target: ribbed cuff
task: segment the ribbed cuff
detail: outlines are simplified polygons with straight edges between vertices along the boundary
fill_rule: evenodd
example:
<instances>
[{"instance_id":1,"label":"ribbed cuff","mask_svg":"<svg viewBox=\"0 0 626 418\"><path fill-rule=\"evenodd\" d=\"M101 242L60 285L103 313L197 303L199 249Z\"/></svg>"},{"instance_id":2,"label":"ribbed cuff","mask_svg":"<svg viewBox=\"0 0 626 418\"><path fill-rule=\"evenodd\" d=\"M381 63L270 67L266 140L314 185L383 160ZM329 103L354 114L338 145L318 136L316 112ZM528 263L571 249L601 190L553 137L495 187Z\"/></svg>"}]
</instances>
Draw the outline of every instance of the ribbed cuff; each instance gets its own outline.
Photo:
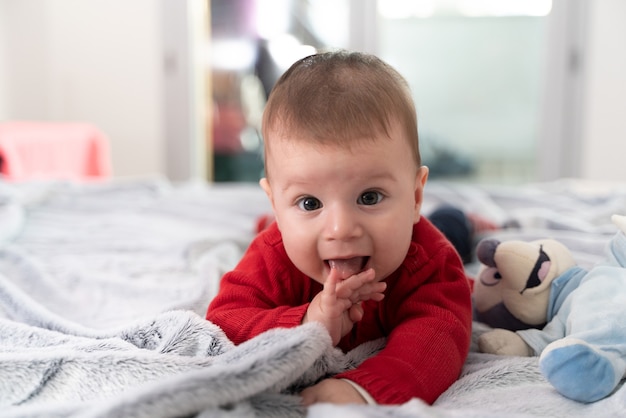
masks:
<instances>
[{"instance_id":1,"label":"ribbed cuff","mask_svg":"<svg viewBox=\"0 0 626 418\"><path fill-rule=\"evenodd\" d=\"M309 305L308 303L303 305L289 308L288 310L284 311L278 321L277 325L280 327L291 327L296 326L302 324L302 321L307 311Z\"/></svg>"}]
</instances>

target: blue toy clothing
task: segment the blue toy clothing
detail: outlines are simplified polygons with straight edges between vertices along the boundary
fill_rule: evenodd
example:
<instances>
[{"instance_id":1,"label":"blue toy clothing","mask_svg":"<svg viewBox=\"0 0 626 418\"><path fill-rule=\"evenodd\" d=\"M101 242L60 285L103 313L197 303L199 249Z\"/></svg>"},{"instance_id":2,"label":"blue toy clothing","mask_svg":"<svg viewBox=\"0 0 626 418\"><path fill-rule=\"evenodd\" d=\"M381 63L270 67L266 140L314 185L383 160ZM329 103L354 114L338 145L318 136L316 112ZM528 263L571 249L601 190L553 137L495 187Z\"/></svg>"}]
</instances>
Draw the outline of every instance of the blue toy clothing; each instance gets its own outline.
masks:
<instances>
[{"instance_id":1,"label":"blue toy clothing","mask_svg":"<svg viewBox=\"0 0 626 418\"><path fill-rule=\"evenodd\" d=\"M607 333L605 328L602 332L598 332L608 318L613 317L618 322L626 316L626 303L612 303L611 300L617 302L620 297L626 298L626 236L621 231L614 236L609 245L607 261L587 271L579 267L573 267L552 282L551 297L548 309L548 324L542 329L528 329L517 332L537 354L541 353L548 344L569 335L576 331L594 334L598 334L598 338L604 338L615 335L615 330ZM626 343L626 328L624 333L619 336ZM606 344L613 344L608 340Z\"/></svg>"},{"instance_id":2,"label":"blue toy clothing","mask_svg":"<svg viewBox=\"0 0 626 418\"><path fill-rule=\"evenodd\" d=\"M571 308L570 304L563 306L568 297L574 290L578 288L581 282L586 275L587 271L578 266L574 266L565 272L551 283L550 298L547 313L547 324L541 329L531 328L518 331L518 333L534 351L538 356L548 344L566 336L565 324L563 318L567 318L569 311Z\"/></svg>"},{"instance_id":3,"label":"blue toy clothing","mask_svg":"<svg viewBox=\"0 0 626 418\"><path fill-rule=\"evenodd\" d=\"M559 292L551 303L553 317L542 330L534 329L518 331L518 335L537 353L541 353L540 366L543 374L560 393L573 399L584 402L591 402L609 395L615 388L626 372L626 283L626 235L620 231L609 242L607 260L586 272L581 269L569 272L570 277L560 282Z\"/></svg>"}]
</instances>

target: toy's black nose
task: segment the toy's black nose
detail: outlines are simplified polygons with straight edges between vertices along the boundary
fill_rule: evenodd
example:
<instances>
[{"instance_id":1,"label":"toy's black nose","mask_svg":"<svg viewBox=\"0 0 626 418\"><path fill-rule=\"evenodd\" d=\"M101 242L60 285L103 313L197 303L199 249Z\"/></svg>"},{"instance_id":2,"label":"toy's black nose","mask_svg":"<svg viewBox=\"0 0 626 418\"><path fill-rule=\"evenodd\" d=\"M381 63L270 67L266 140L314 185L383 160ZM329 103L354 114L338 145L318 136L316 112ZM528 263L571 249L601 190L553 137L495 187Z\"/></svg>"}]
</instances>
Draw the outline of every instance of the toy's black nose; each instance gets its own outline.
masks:
<instances>
[{"instance_id":1,"label":"toy's black nose","mask_svg":"<svg viewBox=\"0 0 626 418\"><path fill-rule=\"evenodd\" d=\"M494 256L495 256L496 249L500 243L500 241L495 239L482 239L478 244L476 250L476 255L479 261L483 264L489 267L496 267Z\"/></svg>"}]
</instances>

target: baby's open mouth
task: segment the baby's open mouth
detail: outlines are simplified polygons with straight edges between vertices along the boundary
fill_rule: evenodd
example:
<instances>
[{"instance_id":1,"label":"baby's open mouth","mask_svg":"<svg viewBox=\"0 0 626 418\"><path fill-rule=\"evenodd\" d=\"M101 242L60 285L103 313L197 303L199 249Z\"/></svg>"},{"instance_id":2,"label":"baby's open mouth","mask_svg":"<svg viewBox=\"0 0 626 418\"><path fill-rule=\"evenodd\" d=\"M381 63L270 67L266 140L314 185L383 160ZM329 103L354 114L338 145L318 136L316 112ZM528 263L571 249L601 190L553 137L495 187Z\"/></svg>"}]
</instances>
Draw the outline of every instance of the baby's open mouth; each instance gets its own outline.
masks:
<instances>
[{"instance_id":1,"label":"baby's open mouth","mask_svg":"<svg viewBox=\"0 0 626 418\"><path fill-rule=\"evenodd\" d=\"M364 269L366 265L369 260L369 256L359 256L346 259L331 259L327 260L328 264L331 269L336 269L339 273L342 279L346 279L351 276L360 272Z\"/></svg>"}]
</instances>

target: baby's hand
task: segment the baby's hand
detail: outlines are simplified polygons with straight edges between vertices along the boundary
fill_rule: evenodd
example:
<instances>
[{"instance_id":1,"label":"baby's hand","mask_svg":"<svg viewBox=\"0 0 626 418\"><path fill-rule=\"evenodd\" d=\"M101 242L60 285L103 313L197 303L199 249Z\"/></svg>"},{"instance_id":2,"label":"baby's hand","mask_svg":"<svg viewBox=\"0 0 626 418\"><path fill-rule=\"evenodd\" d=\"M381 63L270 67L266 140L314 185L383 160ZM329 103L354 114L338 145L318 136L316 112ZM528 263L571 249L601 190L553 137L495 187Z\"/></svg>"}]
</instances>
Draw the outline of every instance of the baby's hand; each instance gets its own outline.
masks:
<instances>
[{"instance_id":1,"label":"baby's hand","mask_svg":"<svg viewBox=\"0 0 626 418\"><path fill-rule=\"evenodd\" d=\"M324 284L323 290L314 297L309 306L302 323L313 321L321 322L327 329L331 337L333 345L337 345L342 337L350 331L355 323L361 320L363 315L363 310L360 303L367 300L374 300L379 301L383 299L386 282L374 282L375 274L371 268L342 280L339 272L333 268Z\"/></svg>"},{"instance_id":2,"label":"baby's hand","mask_svg":"<svg viewBox=\"0 0 626 418\"><path fill-rule=\"evenodd\" d=\"M331 378L325 379L313 386L307 388L301 392L304 406L310 406L311 404L324 402L328 403L341 404L355 403L356 404L367 404L365 400L352 385L344 380Z\"/></svg>"}]
</instances>

